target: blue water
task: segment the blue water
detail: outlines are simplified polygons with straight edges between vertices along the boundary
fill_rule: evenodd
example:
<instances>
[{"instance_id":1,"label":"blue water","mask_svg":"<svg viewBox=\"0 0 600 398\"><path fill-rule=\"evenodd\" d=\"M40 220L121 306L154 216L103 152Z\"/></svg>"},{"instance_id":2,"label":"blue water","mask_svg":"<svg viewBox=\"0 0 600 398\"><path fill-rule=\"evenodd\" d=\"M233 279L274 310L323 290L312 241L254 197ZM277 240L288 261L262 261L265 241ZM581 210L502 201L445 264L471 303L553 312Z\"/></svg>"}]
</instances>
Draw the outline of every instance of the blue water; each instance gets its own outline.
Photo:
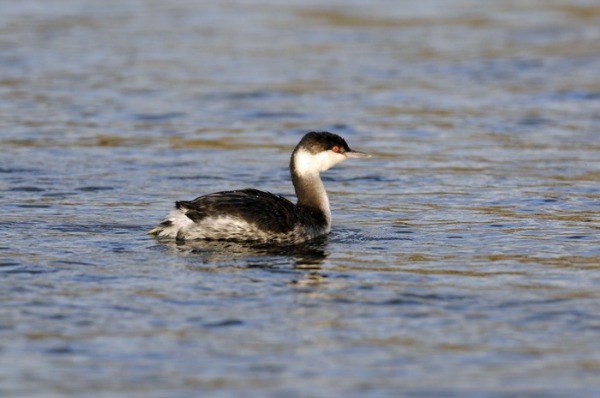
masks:
<instances>
[{"instance_id":1,"label":"blue water","mask_svg":"<svg viewBox=\"0 0 600 398\"><path fill-rule=\"evenodd\" d=\"M361 2L222 2L218 3L60 0L3 3L0 28L0 397L137 397L242 396L587 397L600 395L600 163L599 8L594 2L536 1ZM352 148L373 154L371 159L350 160L322 175L332 203L333 227L329 237L295 247L258 247L229 243L163 243L146 235L170 210L174 202L221 190L255 187L294 198L287 167L291 150L306 131L327 130L343 135Z\"/></svg>"}]
</instances>

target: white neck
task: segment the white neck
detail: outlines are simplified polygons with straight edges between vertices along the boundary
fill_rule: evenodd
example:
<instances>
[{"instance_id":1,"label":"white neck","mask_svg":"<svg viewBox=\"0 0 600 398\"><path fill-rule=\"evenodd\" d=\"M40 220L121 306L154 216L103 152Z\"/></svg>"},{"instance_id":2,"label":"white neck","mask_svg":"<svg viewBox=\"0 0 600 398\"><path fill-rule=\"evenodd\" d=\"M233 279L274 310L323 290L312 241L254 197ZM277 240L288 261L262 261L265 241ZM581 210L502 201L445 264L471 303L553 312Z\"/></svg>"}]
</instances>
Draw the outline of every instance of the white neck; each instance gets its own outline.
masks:
<instances>
[{"instance_id":1,"label":"white neck","mask_svg":"<svg viewBox=\"0 0 600 398\"><path fill-rule=\"evenodd\" d=\"M313 154L303 149L299 149L293 155L291 165L292 178L298 200L298 205L317 209L321 211L325 217L328 228L331 223L331 212L328 197L322 181L320 177L320 172L328 169L346 159L344 155L330 151L321 152L317 154Z\"/></svg>"}]
</instances>

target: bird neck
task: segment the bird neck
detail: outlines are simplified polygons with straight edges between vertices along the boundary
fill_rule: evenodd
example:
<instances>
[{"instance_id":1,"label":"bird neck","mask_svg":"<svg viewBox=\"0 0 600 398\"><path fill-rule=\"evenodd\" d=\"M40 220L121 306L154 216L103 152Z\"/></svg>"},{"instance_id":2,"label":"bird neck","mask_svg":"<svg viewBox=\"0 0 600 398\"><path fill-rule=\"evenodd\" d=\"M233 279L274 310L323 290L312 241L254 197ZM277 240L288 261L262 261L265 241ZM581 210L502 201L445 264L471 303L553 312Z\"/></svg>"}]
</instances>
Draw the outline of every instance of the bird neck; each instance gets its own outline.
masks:
<instances>
[{"instance_id":1,"label":"bird neck","mask_svg":"<svg viewBox=\"0 0 600 398\"><path fill-rule=\"evenodd\" d=\"M328 197L325 188L318 172L298 174L292 167L292 180L298 200L297 206L319 211L325 219L328 227L331 223L331 212Z\"/></svg>"}]
</instances>

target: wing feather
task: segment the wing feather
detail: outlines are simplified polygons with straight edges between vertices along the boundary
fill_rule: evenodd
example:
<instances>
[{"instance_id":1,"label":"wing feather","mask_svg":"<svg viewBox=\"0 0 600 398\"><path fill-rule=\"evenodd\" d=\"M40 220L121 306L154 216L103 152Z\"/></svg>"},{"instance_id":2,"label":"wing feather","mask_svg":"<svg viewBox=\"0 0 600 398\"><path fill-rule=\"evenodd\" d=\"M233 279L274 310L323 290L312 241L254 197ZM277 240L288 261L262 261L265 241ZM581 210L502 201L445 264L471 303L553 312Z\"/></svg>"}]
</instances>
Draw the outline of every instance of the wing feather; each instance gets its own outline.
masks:
<instances>
[{"instance_id":1,"label":"wing feather","mask_svg":"<svg viewBox=\"0 0 600 398\"><path fill-rule=\"evenodd\" d=\"M194 222L198 223L207 217L214 217L220 214L236 217L260 226L264 229L275 232L286 232L292 229L305 218L305 212L300 209L293 203L284 197L255 189L246 189L242 190L228 191L214 193L199 197L191 201L178 201L175 206Z\"/></svg>"}]
</instances>

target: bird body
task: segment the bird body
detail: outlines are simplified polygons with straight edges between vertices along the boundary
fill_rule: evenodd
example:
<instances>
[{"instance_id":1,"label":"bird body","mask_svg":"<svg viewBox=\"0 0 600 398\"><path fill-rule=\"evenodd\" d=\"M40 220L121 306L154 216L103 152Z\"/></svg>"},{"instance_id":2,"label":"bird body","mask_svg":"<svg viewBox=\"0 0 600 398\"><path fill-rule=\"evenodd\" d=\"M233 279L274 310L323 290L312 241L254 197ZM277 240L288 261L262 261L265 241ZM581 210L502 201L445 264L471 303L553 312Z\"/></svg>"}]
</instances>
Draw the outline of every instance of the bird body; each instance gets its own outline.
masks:
<instances>
[{"instance_id":1,"label":"bird body","mask_svg":"<svg viewBox=\"0 0 600 398\"><path fill-rule=\"evenodd\" d=\"M219 192L201 196L191 201L177 201L175 208L159 226L149 233L159 238L172 238L185 241L198 239L215 240L250 241L265 243L300 243L329 233L331 226L331 214L328 197L320 177L320 172L328 169L350 157L365 157L369 155L351 150L342 137L328 132L312 132L305 135L293 151L290 162L290 170L298 201L296 205L282 196L254 189L248 189Z\"/></svg>"}]
</instances>

